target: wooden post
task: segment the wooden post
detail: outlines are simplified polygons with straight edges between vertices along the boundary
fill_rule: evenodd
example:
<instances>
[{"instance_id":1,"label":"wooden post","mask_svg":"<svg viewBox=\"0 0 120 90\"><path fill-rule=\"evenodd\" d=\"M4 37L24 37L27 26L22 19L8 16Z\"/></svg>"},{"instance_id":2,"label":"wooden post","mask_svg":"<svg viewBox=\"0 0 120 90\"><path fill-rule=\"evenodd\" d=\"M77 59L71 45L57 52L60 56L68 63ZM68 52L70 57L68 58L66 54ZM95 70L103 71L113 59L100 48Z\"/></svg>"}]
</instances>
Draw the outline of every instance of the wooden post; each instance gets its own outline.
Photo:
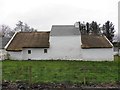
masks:
<instances>
[{"instance_id":1,"label":"wooden post","mask_svg":"<svg viewBox=\"0 0 120 90\"><path fill-rule=\"evenodd\" d=\"M86 78L84 76L84 85L86 85Z\"/></svg>"},{"instance_id":2,"label":"wooden post","mask_svg":"<svg viewBox=\"0 0 120 90\"><path fill-rule=\"evenodd\" d=\"M31 86L32 82L32 68L33 67L29 66L29 88ZM31 88L29 89L31 90Z\"/></svg>"}]
</instances>

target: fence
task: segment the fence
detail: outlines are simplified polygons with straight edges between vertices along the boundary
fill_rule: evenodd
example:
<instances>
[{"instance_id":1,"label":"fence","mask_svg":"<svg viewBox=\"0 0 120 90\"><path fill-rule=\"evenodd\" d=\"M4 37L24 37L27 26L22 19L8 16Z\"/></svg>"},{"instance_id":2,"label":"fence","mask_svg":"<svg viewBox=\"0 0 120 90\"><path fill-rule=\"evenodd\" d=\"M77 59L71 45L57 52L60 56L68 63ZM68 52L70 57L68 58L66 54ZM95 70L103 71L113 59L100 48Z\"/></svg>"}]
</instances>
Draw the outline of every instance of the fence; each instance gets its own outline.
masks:
<instances>
[{"instance_id":1,"label":"fence","mask_svg":"<svg viewBox=\"0 0 120 90\"><path fill-rule=\"evenodd\" d=\"M41 77L45 77L44 75L48 74L46 73L42 73L37 77L39 78L35 79L34 75L35 76L33 71L31 70L33 70L32 66L20 66L22 67L16 66L17 67L13 66L8 66L10 67L4 67L2 71L3 75L1 76L3 76L3 80L7 79L5 80L10 81L14 81L12 82L20 81L28 83L30 86L35 80L39 79L41 79ZM67 75L65 77L64 75L64 79L68 77L76 79L78 78L80 81L79 83L84 84L82 85L93 84L99 82L98 80L97 82L97 78L101 77L100 78L103 76L99 76L95 75L95 73L99 75L106 72L106 71L105 67L106 69L105 65L104 68L100 71L96 71L95 69L97 68L92 69L94 70L88 69L84 67L81 69L80 70L81 74L80 72L79 75L80 75L82 76L77 76L78 74L76 74L77 72L71 75L70 73L65 72L63 73ZM57 79L63 78L63 76L58 73L59 74L55 73L55 72L59 72L57 71L61 72L60 71L59 69L57 70L56 68L56 71L55 70L51 72L54 72L54 77L48 76L52 78L52 79L59 78ZM120 81L120 76L119 78L120 72L120 71L116 71L114 72L119 74L116 76L116 81ZM64 81L67 83L71 83L71 82L67 80L68 81ZM44 69L40 69L40 71L46 70ZM113 77L108 75L109 79L110 78ZM117 69L120 70L120 68ZM34 80L34 81L32 80L33 78ZM118 67L120 67L119 65ZM39 71L38 72L39 74ZM107 76L106 77L107 79Z\"/></svg>"}]
</instances>

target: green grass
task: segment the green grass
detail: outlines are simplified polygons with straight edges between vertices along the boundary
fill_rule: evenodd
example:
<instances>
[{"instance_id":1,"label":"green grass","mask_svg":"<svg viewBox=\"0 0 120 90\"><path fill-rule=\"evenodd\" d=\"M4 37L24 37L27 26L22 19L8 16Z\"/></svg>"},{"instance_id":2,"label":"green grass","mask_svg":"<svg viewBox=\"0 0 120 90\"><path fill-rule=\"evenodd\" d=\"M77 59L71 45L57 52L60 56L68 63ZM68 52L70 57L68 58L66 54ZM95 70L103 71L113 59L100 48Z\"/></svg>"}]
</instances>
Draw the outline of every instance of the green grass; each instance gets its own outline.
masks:
<instances>
[{"instance_id":1,"label":"green grass","mask_svg":"<svg viewBox=\"0 0 120 90\"><path fill-rule=\"evenodd\" d=\"M110 62L105 61L101 62L97 62L93 61L92 62L88 61L60 61L62 60L54 61L51 60L47 61L13 61L7 60L2 62L2 67L3 65L2 71L3 69L2 78L4 80L11 81L15 82L15 81L19 80L27 82L36 83L94 83L92 84L97 83L114 83L119 79L118 76L118 60L120 60L120 58L116 57L117 60Z\"/></svg>"}]
</instances>

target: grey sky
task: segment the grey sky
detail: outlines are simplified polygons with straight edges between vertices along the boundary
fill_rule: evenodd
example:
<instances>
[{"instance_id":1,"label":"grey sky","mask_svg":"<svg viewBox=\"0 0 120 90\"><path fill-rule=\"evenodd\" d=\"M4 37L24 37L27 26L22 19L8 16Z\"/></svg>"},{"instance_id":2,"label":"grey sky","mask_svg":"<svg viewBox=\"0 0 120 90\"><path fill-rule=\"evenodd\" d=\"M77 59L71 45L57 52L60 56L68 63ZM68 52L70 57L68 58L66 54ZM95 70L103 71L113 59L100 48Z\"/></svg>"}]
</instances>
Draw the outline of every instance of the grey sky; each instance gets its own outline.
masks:
<instances>
[{"instance_id":1,"label":"grey sky","mask_svg":"<svg viewBox=\"0 0 120 90\"><path fill-rule=\"evenodd\" d=\"M77 21L81 21L90 22L94 20L95 21L102 24L108 20L112 21L115 26L116 31L118 28L118 1L120 0L0 0L0 24L6 24L13 28L18 21L20 20L35 28L39 30L50 30L52 25L59 25L57 24L64 25L71 25L75 23Z\"/></svg>"}]
</instances>

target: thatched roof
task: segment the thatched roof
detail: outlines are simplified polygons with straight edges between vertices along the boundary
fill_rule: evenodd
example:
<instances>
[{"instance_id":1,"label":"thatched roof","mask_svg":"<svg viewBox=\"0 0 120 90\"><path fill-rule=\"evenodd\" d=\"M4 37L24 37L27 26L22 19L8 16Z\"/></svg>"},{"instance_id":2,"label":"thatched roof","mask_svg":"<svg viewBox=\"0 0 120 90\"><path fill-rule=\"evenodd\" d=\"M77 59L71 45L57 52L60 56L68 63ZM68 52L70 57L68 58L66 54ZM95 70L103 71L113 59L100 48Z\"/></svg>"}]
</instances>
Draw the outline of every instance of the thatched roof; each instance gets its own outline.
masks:
<instances>
[{"instance_id":1,"label":"thatched roof","mask_svg":"<svg viewBox=\"0 0 120 90\"><path fill-rule=\"evenodd\" d=\"M92 48L112 48L112 44L107 40L105 36L101 36L91 35L81 35L82 47L83 49Z\"/></svg>"},{"instance_id":2,"label":"thatched roof","mask_svg":"<svg viewBox=\"0 0 120 90\"><path fill-rule=\"evenodd\" d=\"M49 33L51 32L18 32L15 36L11 42L8 46L6 50L11 51L19 51L23 49L21 48L49 48Z\"/></svg>"}]
</instances>

